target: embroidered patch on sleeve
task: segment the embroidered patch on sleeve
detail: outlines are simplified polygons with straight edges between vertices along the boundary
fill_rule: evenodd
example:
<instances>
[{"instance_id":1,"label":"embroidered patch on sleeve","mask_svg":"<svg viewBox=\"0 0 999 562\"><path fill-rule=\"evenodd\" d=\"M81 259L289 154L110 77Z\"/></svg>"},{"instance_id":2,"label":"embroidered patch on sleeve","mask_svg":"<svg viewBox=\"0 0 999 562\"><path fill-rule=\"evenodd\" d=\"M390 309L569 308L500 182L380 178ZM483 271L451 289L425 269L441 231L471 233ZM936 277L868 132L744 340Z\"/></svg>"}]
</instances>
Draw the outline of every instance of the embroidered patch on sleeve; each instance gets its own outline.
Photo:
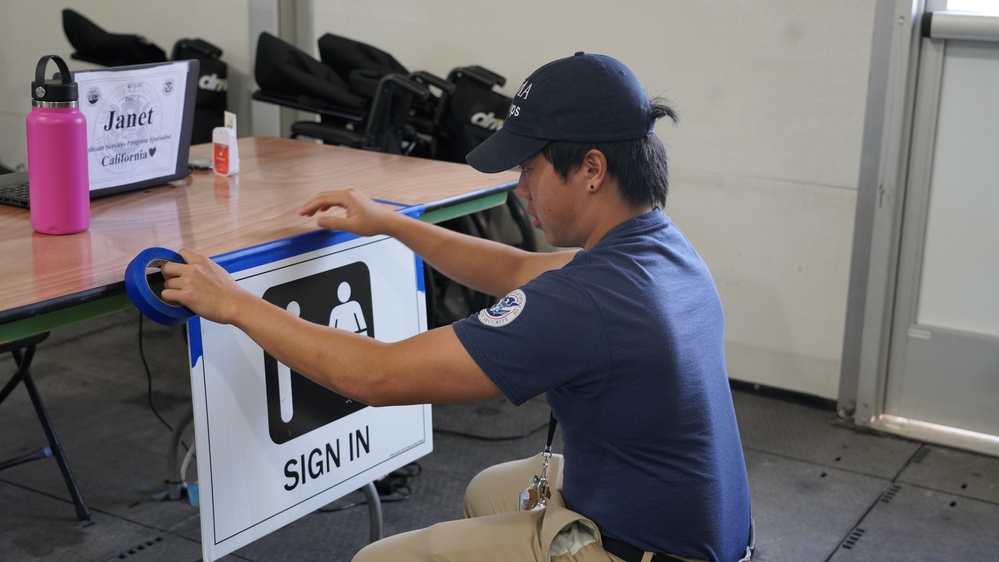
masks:
<instances>
[{"instance_id":1,"label":"embroidered patch on sleeve","mask_svg":"<svg viewBox=\"0 0 999 562\"><path fill-rule=\"evenodd\" d=\"M491 326L498 327L506 325L513 321L522 311L526 305L526 295L522 290L518 289L509 294L492 307L479 311L478 318L481 323Z\"/></svg>"}]
</instances>

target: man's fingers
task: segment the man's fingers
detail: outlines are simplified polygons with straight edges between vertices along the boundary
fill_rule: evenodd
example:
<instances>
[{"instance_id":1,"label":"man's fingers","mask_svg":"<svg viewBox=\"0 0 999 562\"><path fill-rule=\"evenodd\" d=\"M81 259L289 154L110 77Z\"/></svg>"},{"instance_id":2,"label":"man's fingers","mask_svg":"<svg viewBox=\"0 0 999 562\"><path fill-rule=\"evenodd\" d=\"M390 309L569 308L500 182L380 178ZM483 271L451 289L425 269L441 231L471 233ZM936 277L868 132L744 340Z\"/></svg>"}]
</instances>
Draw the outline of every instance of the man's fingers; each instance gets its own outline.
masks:
<instances>
[{"instance_id":1,"label":"man's fingers","mask_svg":"<svg viewBox=\"0 0 999 562\"><path fill-rule=\"evenodd\" d=\"M186 248L181 248L178 252L185 261L189 264L198 262L202 260L204 256L198 252L192 249L184 247Z\"/></svg>"},{"instance_id":2,"label":"man's fingers","mask_svg":"<svg viewBox=\"0 0 999 562\"><path fill-rule=\"evenodd\" d=\"M335 206L343 206L344 200L342 194L344 192L336 191L326 191L315 196L306 202L300 210L299 214L305 216L311 216L318 212L324 212Z\"/></svg>"},{"instance_id":3,"label":"man's fingers","mask_svg":"<svg viewBox=\"0 0 999 562\"><path fill-rule=\"evenodd\" d=\"M331 216L322 216L317 219L316 223L319 227L330 230L341 230L343 217Z\"/></svg>"},{"instance_id":4,"label":"man's fingers","mask_svg":"<svg viewBox=\"0 0 999 562\"><path fill-rule=\"evenodd\" d=\"M181 275L181 268L183 264L180 264L175 262L167 261L160 266L160 270L164 277L164 278L168 280L175 277Z\"/></svg>"}]
</instances>

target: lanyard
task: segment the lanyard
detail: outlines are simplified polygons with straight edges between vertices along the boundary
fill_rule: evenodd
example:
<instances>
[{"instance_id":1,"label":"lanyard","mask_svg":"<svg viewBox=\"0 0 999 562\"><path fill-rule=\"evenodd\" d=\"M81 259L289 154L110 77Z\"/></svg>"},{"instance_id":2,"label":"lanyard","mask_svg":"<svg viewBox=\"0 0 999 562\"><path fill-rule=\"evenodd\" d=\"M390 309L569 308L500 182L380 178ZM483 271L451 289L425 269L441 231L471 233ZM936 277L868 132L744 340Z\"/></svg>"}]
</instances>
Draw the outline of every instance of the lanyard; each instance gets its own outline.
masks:
<instances>
[{"instance_id":1,"label":"lanyard","mask_svg":"<svg viewBox=\"0 0 999 562\"><path fill-rule=\"evenodd\" d=\"M551 457L552 445L555 431L557 424L557 420L555 419L553 409L551 412L546 446L543 453L545 455L546 459Z\"/></svg>"},{"instance_id":2,"label":"lanyard","mask_svg":"<svg viewBox=\"0 0 999 562\"><path fill-rule=\"evenodd\" d=\"M552 453L552 444L557 423L552 410L550 418L547 442L542 454L542 469L539 475L533 476L528 487L519 495L519 509L522 511L544 508L551 495L547 475L547 470Z\"/></svg>"}]
</instances>

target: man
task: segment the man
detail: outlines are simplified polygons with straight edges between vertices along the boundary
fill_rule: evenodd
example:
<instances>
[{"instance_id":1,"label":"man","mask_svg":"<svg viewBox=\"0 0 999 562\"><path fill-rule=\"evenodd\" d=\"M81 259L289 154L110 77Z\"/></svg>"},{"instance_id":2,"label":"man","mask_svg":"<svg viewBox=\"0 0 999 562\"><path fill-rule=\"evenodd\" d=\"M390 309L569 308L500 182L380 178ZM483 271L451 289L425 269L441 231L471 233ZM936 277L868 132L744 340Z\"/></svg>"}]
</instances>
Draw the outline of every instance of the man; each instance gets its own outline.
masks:
<instances>
[{"instance_id":1,"label":"man","mask_svg":"<svg viewBox=\"0 0 999 562\"><path fill-rule=\"evenodd\" d=\"M565 455L552 457L547 475L553 492L546 508L518 511L519 494L541 468L540 457L489 468L473 480L465 494L466 519L390 537L363 549L355 560L675 560L732 561L749 559L753 533L746 471L724 363L722 309L709 270L680 231L661 210L667 191L666 153L653 128L658 118L676 116L667 105L650 101L632 71L611 57L579 53L540 67L518 90L503 128L468 155L468 163L487 174L521 166L517 194L525 199L534 224L553 246L582 248L577 251L529 253L495 242L465 236L397 214L351 190L323 192L305 204L300 214L311 216L334 207L346 209L346 216L319 216L318 226L366 235L384 234L397 238L439 271L476 290L503 298L496 306L453 324L390 344L303 321L241 289L223 270L195 251L180 251L188 264L164 264L164 299L185 305L209 320L236 325L282 363L344 395L372 405L430 403L504 396L517 405L544 392L562 431Z\"/></svg>"}]
</instances>

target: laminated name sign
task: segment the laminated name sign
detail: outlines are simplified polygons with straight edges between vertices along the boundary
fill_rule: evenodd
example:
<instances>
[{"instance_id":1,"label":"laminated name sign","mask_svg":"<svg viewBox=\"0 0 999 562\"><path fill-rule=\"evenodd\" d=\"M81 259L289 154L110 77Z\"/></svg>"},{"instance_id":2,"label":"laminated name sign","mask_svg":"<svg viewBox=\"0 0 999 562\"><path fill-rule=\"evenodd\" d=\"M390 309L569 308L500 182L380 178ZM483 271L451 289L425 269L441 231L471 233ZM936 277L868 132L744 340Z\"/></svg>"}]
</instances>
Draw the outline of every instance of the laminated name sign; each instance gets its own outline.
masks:
<instances>
[{"instance_id":1,"label":"laminated name sign","mask_svg":"<svg viewBox=\"0 0 999 562\"><path fill-rule=\"evenodd\" d=\"M85 115L89 129L88 134L89 179L92 190L125 183L135 183L173 176L177 165L180 151L186 152L190 141L190 123L184 123L185 116L192 112L184 107L193 105L187 86L192 66L184 60L172 63L96 70L75 73L80 95L80 111Z\"/></svg>"},{"instance_id":2,"label":"laminated name sign","mask_svg":"<svg viewBox=\"0 0 999 562\"><path fill-rule=\"evenodd\" d=\"M211 562L425 455L433 450L430 405L374 408L349 399L315 383L271 357L240 330L195 317L189 322L193 396L204 560ZM359 238L349 234L322 232L215 258L244 288L306 320L389 342L398 341L427 330L422 261L400 242L388 237Z\"/></svg>"}]
</instances>

